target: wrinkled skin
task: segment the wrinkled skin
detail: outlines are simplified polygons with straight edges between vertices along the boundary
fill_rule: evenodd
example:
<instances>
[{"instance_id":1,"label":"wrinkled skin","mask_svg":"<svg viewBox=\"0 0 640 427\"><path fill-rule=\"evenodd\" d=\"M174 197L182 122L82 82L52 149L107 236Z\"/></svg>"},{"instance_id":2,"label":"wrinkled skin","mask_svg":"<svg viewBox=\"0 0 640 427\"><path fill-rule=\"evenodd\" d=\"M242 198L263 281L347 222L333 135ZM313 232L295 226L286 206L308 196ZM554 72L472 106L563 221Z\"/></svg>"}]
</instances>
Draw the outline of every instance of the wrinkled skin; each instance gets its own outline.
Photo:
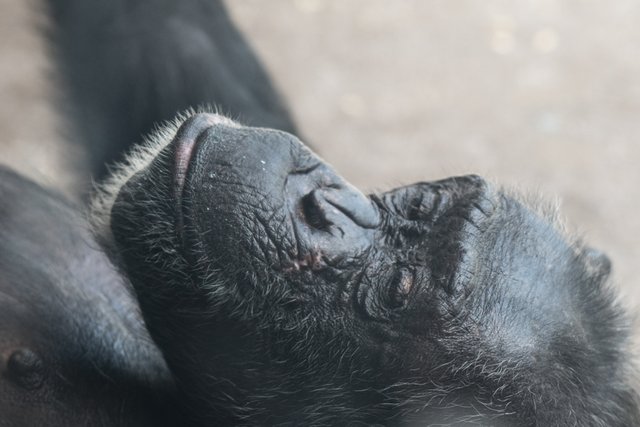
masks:
<instances>
[{"instance_id":1,"label":"wrinkled skin","mask_svg":"<svg viewBox=\"0 0 640 427\"><path fill-rule=\"evenodd\" d=\"M137 304L128 287L92 236L82 216L57 195L43 189L0 166L0 269L0 427L46 426L57 427L80 426L154 426L173 425L171 412L176 406L166 404L171 401L173 387L169 372L159 350L153 345L140 315Z\"/></svg>"},{"instance_id":2,"label":"wrinkled skin","mask_svg":"<svg viewBox=\"0 0 640 427\"><path fill-rule=\"evenodd\" d=\"M623 426L640 425L636 397L630 386L625 320L605 283L610 264L602 254L567 241L544 217L474 175L411 185L380 194L363 195L289 134L267 129L244 127L215 115L200 114L189 118L160 154L122 186L111 210L110 227L117 251L137 291L151 333L165 355L195 422L204 424L345 424L354 422L411 425L476 422L485 425L534 425Z\"/></svg>"}]
</instances>

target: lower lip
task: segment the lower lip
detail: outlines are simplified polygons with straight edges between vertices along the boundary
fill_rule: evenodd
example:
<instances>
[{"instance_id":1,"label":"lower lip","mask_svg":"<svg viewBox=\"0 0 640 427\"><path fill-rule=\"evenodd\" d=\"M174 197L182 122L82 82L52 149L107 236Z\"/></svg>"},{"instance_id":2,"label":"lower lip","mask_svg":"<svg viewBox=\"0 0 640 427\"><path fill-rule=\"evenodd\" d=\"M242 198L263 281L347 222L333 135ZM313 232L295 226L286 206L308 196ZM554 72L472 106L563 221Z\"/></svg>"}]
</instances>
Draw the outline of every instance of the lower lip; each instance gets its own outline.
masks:
<instances>
[{"instance_id":1,"label":"lower lip","mask_svg":"<svg viewBox=\"0 0 640 427\"><path fill-rule=\"evenodd\" d=\"M182 234L184 220L182 214L183 194L187 175L202 134L208 129L218 124L233 125L233 122L224 117L213 114L200 113L193 116L188 119L182 124L173 140L174 148L173 198L175 209L176 228L179 234Z\"/></svg>"},{"instance_id":2,"label":"lower lip","mask_svg":"<svg viewBox=\"0 0 640 427\"><path fill-rule=\"evenodd\" d=\"M201 113L191 117L184 122L178 130L174 139L175 146L174 151L174 198L177 200L181 199L188 171L199 137L204 131L213 126L220 124L229 124L234 123L225 117L212 114Z\"/></svg>"}]
</instances>

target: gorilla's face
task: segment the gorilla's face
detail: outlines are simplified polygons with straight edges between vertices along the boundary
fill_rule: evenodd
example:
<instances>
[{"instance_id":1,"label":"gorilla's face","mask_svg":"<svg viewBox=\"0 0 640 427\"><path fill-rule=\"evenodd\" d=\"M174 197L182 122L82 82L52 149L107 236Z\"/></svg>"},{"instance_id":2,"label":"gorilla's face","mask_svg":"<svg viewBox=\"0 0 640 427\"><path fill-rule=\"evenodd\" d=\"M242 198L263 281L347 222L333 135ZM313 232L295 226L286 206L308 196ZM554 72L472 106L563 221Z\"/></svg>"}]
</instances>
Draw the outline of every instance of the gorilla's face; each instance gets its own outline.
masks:
<instances>
[{"instance_id":1,"label":"gorilla's face","mask_svg":"<svg viewBox=\"0 0 640 427\"><path fill-rule=\"evenodd\" d=\"M474 175L406 186L381 194L363 195L289 134L265 129L243 127L219 116L202 114L187 119L169 144L120 188L111 211L111 229L119 252L138 292L149 326L179 380L191 386L185 391L190 405L203 407L217 420L227 416L286 421L379 420L415 411L420 422L462 415L512 414L509 422L561 424L600 418L606 426L634 419L633 396L624 379L626 366L621 357L625 336L620 332L618 312L602 284L609 270L606 258L566 240L547 219Z\"/></svg>"}]
</instances>

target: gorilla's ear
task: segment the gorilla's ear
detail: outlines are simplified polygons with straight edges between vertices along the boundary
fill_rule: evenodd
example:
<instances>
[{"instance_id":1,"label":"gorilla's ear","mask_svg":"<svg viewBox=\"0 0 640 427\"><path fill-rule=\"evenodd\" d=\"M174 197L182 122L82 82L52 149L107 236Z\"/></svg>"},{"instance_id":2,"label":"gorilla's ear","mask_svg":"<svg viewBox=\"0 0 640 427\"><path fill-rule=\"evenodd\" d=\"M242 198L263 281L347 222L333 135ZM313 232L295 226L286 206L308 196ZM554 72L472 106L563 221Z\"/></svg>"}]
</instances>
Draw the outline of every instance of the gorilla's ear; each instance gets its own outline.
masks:
<instances>
[{"instance_id":1,"label":"gorilla's ear","mask_svg":"<svg viewBox=\"0 0 640 427\"><path fill-rule=\"evenodd\" d=\"M606 280L612 271L612 263L608 256L603 252L597 249L590 247L585 247L582 252L581 255L589 272L593 277L597 277L601 281Z\"/></svg>"}]
</instances>

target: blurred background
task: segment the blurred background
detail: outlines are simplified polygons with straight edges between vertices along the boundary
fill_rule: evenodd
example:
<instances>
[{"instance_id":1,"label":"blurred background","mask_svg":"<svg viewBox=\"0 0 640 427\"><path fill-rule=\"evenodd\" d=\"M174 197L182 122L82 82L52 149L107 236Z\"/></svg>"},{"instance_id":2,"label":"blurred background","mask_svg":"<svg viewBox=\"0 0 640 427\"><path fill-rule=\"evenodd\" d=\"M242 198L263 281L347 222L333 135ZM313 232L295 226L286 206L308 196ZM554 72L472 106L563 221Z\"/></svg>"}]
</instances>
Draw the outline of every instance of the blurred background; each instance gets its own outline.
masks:
<instances>
[{"instance_id":1,"label":"blurred background","mask_svg":"<svg viewBox=\"0 0 640 427\"><path fill-rule=\"evenodd\" d=\"M598 248L608 252L614 264L614 282L623 290L624 300L640 312L640 280L635 262L640 258L640 142L640 2L633 0L484 0L397 0L235 0L226 2L234 19L249 39L287 101L306 139L354 184L366 190L382 190L399 184L478 172L510 188L515 186L561 201L561 209L572 229ZM72 194L78 178L69 164L82 156L66 144L51 99L54 89L48 79L51 68L37 29L45 21L36 11L36 0L0 0L0 160L45 183Z\"/></svg>"}]
</instances>

